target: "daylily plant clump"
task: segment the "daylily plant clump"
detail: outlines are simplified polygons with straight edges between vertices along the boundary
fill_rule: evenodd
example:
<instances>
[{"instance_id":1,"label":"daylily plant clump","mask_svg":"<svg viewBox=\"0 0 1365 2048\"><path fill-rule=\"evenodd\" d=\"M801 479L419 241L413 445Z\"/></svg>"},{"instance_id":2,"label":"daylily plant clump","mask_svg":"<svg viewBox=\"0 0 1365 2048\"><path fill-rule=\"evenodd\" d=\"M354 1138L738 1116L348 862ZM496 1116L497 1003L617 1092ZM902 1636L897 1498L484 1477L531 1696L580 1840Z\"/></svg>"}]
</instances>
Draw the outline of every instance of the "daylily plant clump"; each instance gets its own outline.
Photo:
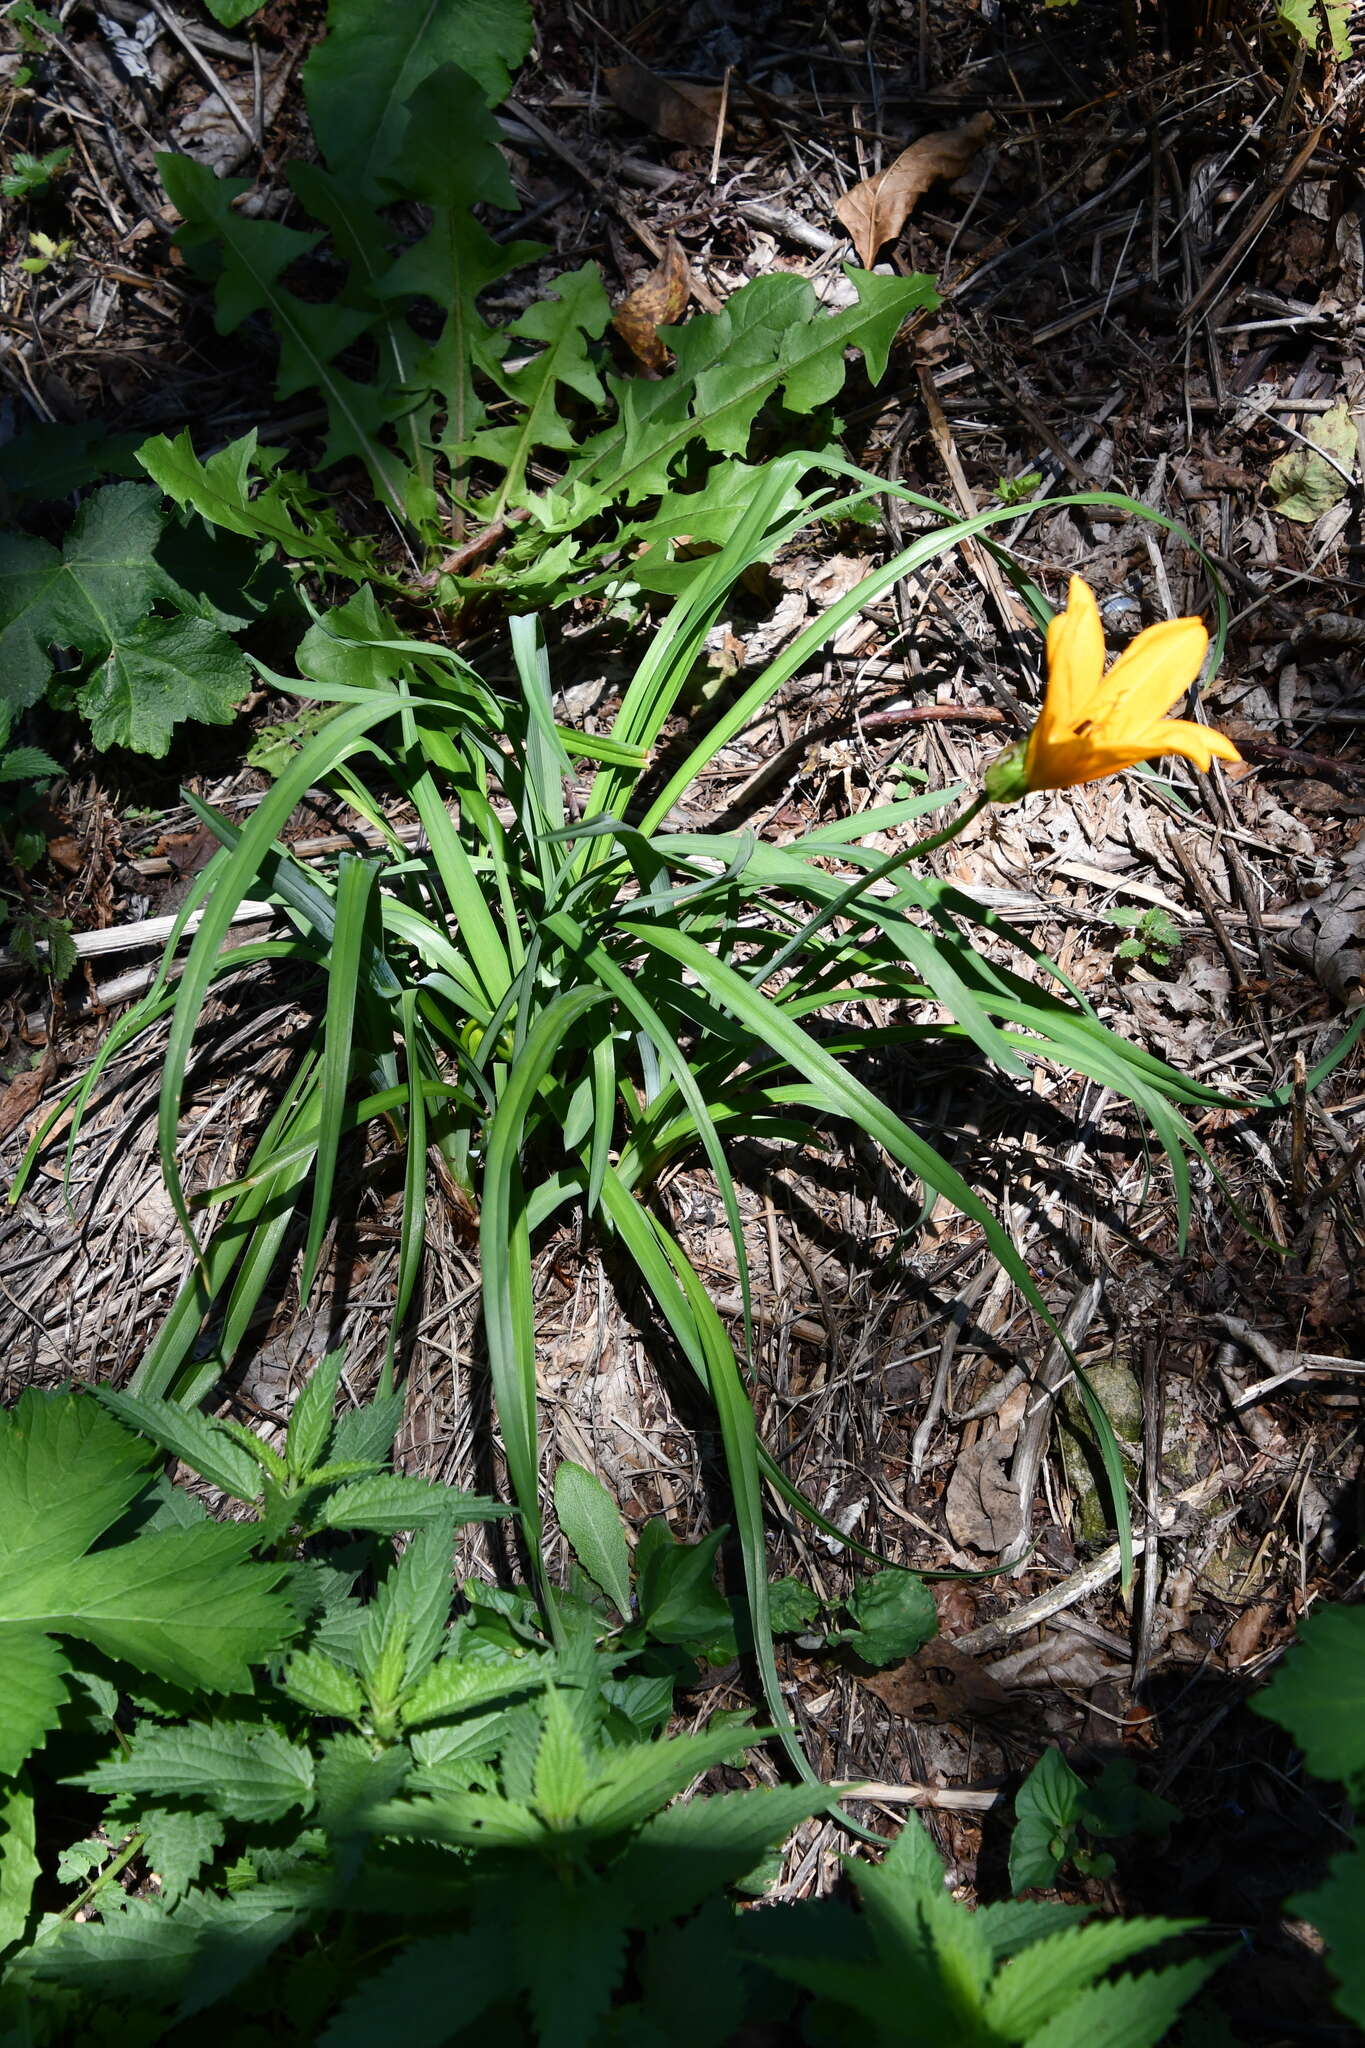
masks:
<instances>
[{"instance_id":1,"label":"daylily plant clump","mask_svg":"<svg viewBox=\"0 0 1365 2048\"><path fill-rule=\"evenodd\" d=\"M1034 791L1066 788L1114 774L1137 763L1174 752L1207 774L1215 757L1235 763L1243 758L1225 734L1188 720L1166 716L1196 680L1208 648L1208 633L1199 617L1183 617L1157 624L1139 633L1106 674L1103 626L1094 594L1080 576L1071 577L1067 607L1052 618L1047 635L1048 684L1044 703L1029 737L1000 755L986 771L985 788L989 800L1008 803Z\"/></svg>"}]
</instances>

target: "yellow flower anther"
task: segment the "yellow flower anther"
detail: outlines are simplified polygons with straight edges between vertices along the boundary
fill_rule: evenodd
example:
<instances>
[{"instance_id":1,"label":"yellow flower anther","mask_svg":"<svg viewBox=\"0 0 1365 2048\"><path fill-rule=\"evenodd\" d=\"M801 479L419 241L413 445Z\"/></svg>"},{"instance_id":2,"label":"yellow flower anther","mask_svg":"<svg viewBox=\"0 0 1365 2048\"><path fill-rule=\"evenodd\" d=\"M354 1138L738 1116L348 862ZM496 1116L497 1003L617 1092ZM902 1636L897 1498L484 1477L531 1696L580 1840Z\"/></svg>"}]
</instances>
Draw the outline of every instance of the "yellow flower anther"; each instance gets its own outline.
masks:
<instances>
[{"instance_id":1,"label":"yellow flower anther","mask_svg":"<svg viewBox=\"0 0 1365 2048\"><path fill-rule=\"evenodd\" d=\"M986 790L992 801L1007 802L1033 791L1066 788L1113 774L1146 760L1174 752L1207 773L1214 757L1233 762L1243 759L1227 735L1190 721L1165 716L1196 680L1208 646L1208 634L1200 619L1190 616L1160 623L1139 633L1106 674L1103 629L1095 596L1081 577L1071 577L1067 607L1052 619L1047 636L1048 683L1044 703L1027 741L1001 755L986 772Z\"/></svg>"}]
</instances>

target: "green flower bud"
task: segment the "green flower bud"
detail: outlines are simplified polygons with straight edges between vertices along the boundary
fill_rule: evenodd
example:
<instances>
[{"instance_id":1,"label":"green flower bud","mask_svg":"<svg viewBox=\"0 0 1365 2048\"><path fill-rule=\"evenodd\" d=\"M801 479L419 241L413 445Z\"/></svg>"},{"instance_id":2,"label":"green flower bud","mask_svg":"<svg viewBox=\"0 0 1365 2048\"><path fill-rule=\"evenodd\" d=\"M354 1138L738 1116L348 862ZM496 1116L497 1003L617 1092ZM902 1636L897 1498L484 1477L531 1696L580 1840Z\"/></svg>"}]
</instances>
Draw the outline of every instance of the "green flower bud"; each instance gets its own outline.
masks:
<instances>
[{"instance_id":1,"label":"green flower bud","mask_svg":"<svg viewBox=\"0 0 1365 2048\"><path fill-rule=\"evenodd\" d=\"M1027 740L1016 743L997 756L987 768L984 777L984 787L987 796L992 803L1011 803L1019 800L1029 792L1030 785L1026 765Z\"/></svg>"}]
</instances>

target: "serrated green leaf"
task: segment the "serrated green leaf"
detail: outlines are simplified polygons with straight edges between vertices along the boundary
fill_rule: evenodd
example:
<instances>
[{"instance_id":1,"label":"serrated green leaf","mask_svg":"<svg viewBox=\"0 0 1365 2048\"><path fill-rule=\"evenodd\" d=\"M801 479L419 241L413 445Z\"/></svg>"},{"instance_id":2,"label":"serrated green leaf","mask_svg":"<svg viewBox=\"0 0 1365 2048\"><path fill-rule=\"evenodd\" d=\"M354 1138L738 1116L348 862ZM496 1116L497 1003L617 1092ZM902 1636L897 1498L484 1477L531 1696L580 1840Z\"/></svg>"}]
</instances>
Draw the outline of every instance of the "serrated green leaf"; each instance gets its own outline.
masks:
<instances>
[{"instance_id":1,"label":"serrated green leaf","mask_svg":"<svg viewBox=\"0 0 1365 2048\"><path fill-rule=\"evenodd\" d=\"M0 1954L21 1938L29 1917L34 1886L42 1868L36 1850L36 1823L32 1787L25 1772L0 1786Z\"/></svg>"},{"instance_id":2,"label":"serrated green leaf","mask_svg":"<svg viewBox=\"0 0 1365 2048\"><path fill-rule=\"evenodd\" d=\"M675 367L666 379L608 378L619 420L586 445L549 523L552 531L573 528L591 511L623 498L629 503L669 490L673 461L690 442L721 454L742 455L759 408L780 388L790 411L808 412L834 397L844 382L846 348L861 347L873 383L883 375L891 342L909 313L939 303L928 277L887 278L850 269L858 304L832 317L823 313L807 280L779 272L750 281L717 314L700 316L679 327L660 330L675 356Z\"/></svg>"},{"instance_id":3,"label":"serrated green leaf","mask_svg":"<svg viewBox=\"0 0 1365 2048\"><path fill-rule=\"evenodd\" d=\"M284 1668L281 1683L290 1697L316 1713L354 1721L359 1720L364 1708L363 1695L353 1676L333 1659L315 1648L294 1653Z\"/></svg>"},{"instance_id":4,"label":"serrated green leaf","mask_svg":"<svg viewBox=\"0 0 1365 2048\"><path fill-rule=\"evenodd\" d=\"M418 384L440 394L445 414L441 440L457 467L487 415L472 378L476 365L488 370L506 349L506 337L495 335L477 310L477 299L486 288L539 250L538 245L497 243L471 210L477 205L512 210L517 200L499 145L499 131L478 85L462 70L450 64L426 78L413 95L393 173L403 192L432 208L428 233L404 251L373 289L390 304L429 298L445 313L440 335L411 367ZM453 133L462 138L459 150L448 147Z\"/></svg>"},{"instance_id":5,"label":"serrated green leaf","mask_svg":"<svg viewBox=\"0 0 1365 2048\"><path fill-rule=\"evenodd\" d=\"M427 0L392 0L380 7L367 0L331 0L328 37L315 48L303 67L304 90L314 131L330 169L366 197L390 196L382 190L403 138L406 108L425 81L444 65L457 66L477 81L483 101L495 105L508 91L511 71L531 48L531 12L523 0L448 0L436 7Z\"/></svg>"},{"instance_id":6,"label":"serrated green leaf","mask_svg":"<svg viewBox=\"0 0 1365 2048\"><path fill-rule=\"evenodd\" d=\"M88 659L101 659L139 625L157 600L179 594L154 557L165 515L155 491L134 482L101 487L84 502L60 550L41 540L14 532L0 536L0 697L15 710L35 703L48 683L52 648L73 649Z\"/></svg>"},{"instance_id":7,"label":"serrated green leaf","mask_svg":"<svg viewBox=\"0 0 1365 2048\"><path fill-rule=\"evenodd\" d=\"M631 1613L629 1553L620 1511L599 1479L575 1462L564 1460L556 1468L554 1483L555 1508L561 1529L583 1569L626 1619Z\"/></svg>"},{"instance_id":8,"label":"serrated green leaf","mask_svg":"<svg viewBox=\"0 0 1365 2048\"><path fill-rule=\"evenodd\" d=\"M1288 1730L1316 1776L1365 1788L1365 1608L1334 1606L1317 1609L1303 1624L1297 1640L1268 1688L1251 1699L1253 1709Z\"/></svg>"},{"instance_id":9,"label":"serrated green leaf","mask_svg":"<svg viewBox=\"0 0 1365 2048\"><path fill-rule=\"evenodd\" d=\"M338 1347L327 1354L309 1376L295 1401L288 1425L286 1448L288 1468L297 1478L313 1472L323 1458L330 1437L337 1390L346 1360L345 1348Z\"/></svg>"},{"instance_id":10,"label":"serrated green leaf","mask_svg":"<svg viewBox=\"0 0 1365 2048\"><path fill-rule=\"evenodd\" d=\"M534 1801L537 1810L548 1827L557 1830L572 1826L589 1786L589 1769L581 1735L559 1690L551 1686L544 1699L542 1731L534 1769Z\"/></svg>"},{"instance_id":11,"label":"serrated green leaf","mask_svg":"<svg viewBox=\"0 0 1365 2048\"><path fill-rule=\"evenodd\" d=\"M1209 1961L1199 1960L1138 1976L1127 1976L1089 1988L1071 2001L1064 2011L1027 2037L1026 2048L1157 2048L1181 2011L1220 1964L1221 1957Z\"/></svg>"},{"instance_id":12,"label":"serrated green leaf","mask_svg":"<svg viewBox=\"0 0 1365 2048\"><path fill-rule=\"evenodd\" d=\"M1189 1930L1198 1922L1155 1918L1099 1921L1048 1935L1005 1964L990 1986L983 2013L986 2023L1010 2041L1023 2041L1061 2012L1077 1993L1092 1985L1121 1961Z\"/></svg>"},{"instance_id":13,"label":"serrated green leaf","mask_svg":"<svg viewBox=\"0 0 1365 2048\"><path fill-rule=\"evenodd\" d=\"M61 775L64 771L59 763L42 749L35 746L22 746L6 750L0 757L0 783L16 782Z\"/></svg>"},{"instance_id":14,"label":"serrated green leaf","mask_svg":"<svg viewBox=\"0 0 1365 2048\"><path fill-rule=\"evenodd\" d=\"M363 1406L347 1409L336 1423L331 1451L331 1463L384 1463L389 1459L402 1417L405 1396L400 1388L389 1394L378 1394Z\"/></svg>"},{"instance_id":15,"label":"serrated green leaf","mask_svg":"<svg viewBox=\"0 0 1365 2048\"><path fill-rule=\"evenodd\" d=\"M412 1767L412 1759L402 1743L376 1752L368 1738L350 1733L329 1738L322 1746L316 1768L317 1811L319 1823L332 1835L351 1835L366 1827L371 1809L396 1795Z\"/></svg>"},{"instance_id":16,"label":"serrated green leaf","mask_svg":"<svg viewBox=\"0 0 1365 2048\"><path fill-rule=\"evenodd\" d=\"M631 1913L631 1925L646 1931L691 1911L749 1873L767 1850L784 1839L802 1820L825 1808L829 1795L826 1787L796 1786L732 1792L676 1804L646 1820L622 1856L611 1865L611 1885Z\"/></svg>"},{"instance_id":17,"label":"serrated green leaf","mask_svg":"<svg viewBox=\"0 0 1365 2048\"><path fill-rule=\"evenodd\" d=\"M231 1692L252 1689L250 1665L280 1646L296 1628L292 1612L274 1590L284 1569L246 1559L252 1532L210 1524L148 1536L84 1558L47 1566L0 1587L0 1624L17 1620L90 1641L107 1654L184 1687Z\"/></svg>"},{"instance_id":18,"label":"serrated green leaf","mask_svg":"<svg viewBox=\"0 0 1365 2048\"><path fill-rule=\"evenodd\" d=\"M161 1881L161 1895L168 1906L181 1897L222 1844L226 1836L222 1821L210 1812L151 1806L140 1809L137 1824L144 1837L143 1860Z\"/></svg>"},{"instance_id":19,"label":"serrated green leaf","mask_svg":"<svg viewBox=\"0 0 1365 2048\"><path fill-rule=\"evenodd\" d=\"M248 1822L274 1822L296 1807L309 1811L313 1802L314 1766L308 1750L290 1742L273 1727L223 1721L183 1726L161 1726L144 1720L133 1733L127 1752L83 1774L77 1782L102 1793L202 1799L210 1809L232 1819Z\"/></svg>"},{"instance_id":20,"label":"serrated green leaf","mask_svg":"<svg viewBox=\"0 0 1365 2048\"><path fill-rule=\"evenodd\" d=\"M241 650L218 627L199 617L145 618L123 637L77 693L77 706L90 723L93 742L100 749L123 747L159 758L167 752L176 727L188 721L219 725L232 724L237 706L253 685L253 673Z\"/></svg>"},{"instance_id":21,"label":"serrated green leaf","mask_svg":"<svg viewBox=\"0 0 1365 2048\"><path fill-rule=\"evenodd\" d=\"M249 1503L259 1498L262 1483L260 1467L224 1432L198 1410L155 1397L140 1396L109 1388L98 1388L95 1393L104 1406L130 1429L148 1436L211 1483L238 1500Z\"/></svg>"},{"instance_id":22,"label":"serrated green leaf","mask_svg":"<svg viewBox=\"0 0 1365 2048\"><path fill-rule=\"evenodd\" d=\"M0 1412L0 1558L7 1576L57 1557L78 1555L119 1518L146 1483L146 1469L154 1450L121 1428L87 1395L46 1393L30 1388L8 1412Z\"/></svg>"},{"instance_id":23,"label":"serrated green leaf","mask_svg":"<svg viewBox=\"0 0 1365 2048\"><path fill-rule=\"evenodd\" d=\"M594 1780L579 1808L579 1826L605 1835L636 1827L685 1788L696 1777L733 1754L737 1743L733 1729L698 1735L674 1737L609 1753L599 1762Z\"/></svg>"},{"instance_id":24,"label":"serrated green leaf","mask_svg":"<svg viewBox=\"0 0 1365 2048\"><path fill-rule=\"evenodd\" d=\"M385 2037L401 2041L405 2048L440 2048L454 2030L470 2027L495 2000L503 2000L515 1987L506 1950L483 1930L414 1942L348 1997L318 2040L317 2048L372 2048Z\"/></svg>"},{"instance_id":25,"label":"serrated green leaf","mask_svg":"<svg viewBox=\"0 0 1365 2048\"><path fill-rule=\"evenodd\" d=\"M369 1820L375 1833L466 1848L520 1848L544 1846L548 1838L541 1820L526 1806L488 1793L455 1793L436 1799L395 1801L375 1809Z\"/></svg>"},{"instance_id":26,"label":"serrated green leaf","mask_svg":"<svg viewBox=\"0 0 1365 2048\"><path fill-rule=\"evenodd\" d=\"M484 428L468 442L470 456L499 466L506 474L487 511L496 520L509 504L522 505L527 464L538 450L568 451L576 444L569 422L558 409L558 389L562 385L597 410L606 398L585 344L600 338L612 315L598 268L589 262L575 272L551 279L544 289L549 296L538 298L505 332L540 345L532 357L510 369L491 356L485 357L486 372L518 412L509 424Z\"/></svg>"},{"instance_id":27,"label":"serrated green leaf","mask_svg":"<svg viewBox=\"0 0 1365 2048\"><path fill-rule=\"evenodd\" d=\"M208 166L188 157L162 153L156 161L168 197L185 220L176 240L192 257L210 252L217 263L216 320L220 333L230 333L254 312L268 311L281 348L275 395L281 399L314 387L322 392L328 410L329 432L321 459L323 467L352 456L366 465L378 496L402 516L404 479L401 462L382 437L395 412L392 396L380 385L363 385L337 367L336 358L372 325L375 312L337 302L318 304L303 300L280 281L293 262L314 248L319 238L271 220L249 218L236 211L232 201L247 189L246 180L219 179Z\"/></svg>"},{"instance_id":28,"label":"serrated green leaf","mask_svg":"<svg viewBox=\"0 0 1365 2048\"><path fill-rule=\"evenodd\" d=\"M1356 1829L1353 1849L1332 1859L1325 1882L1311 1893L1302 1893L1286 1902L1289 1911L1302 1916L1321 1934L1328 1946L1328 1965L1337 1983L1335 2002L1341 2012L1365 2029L1365 1952L1360 1937L1365 1921L1365 1830Z\"/></svg>"},{"instance_id":29,"label":"serrated green leaf","mask_svg":"<svg viewBox=\"0 0 1365 2048\"><path fill-rule=\"evenodd\" d=\"M259 448L254 430L199 462L187 428L173 440L159 435L143 443L136 457L146 472L182 510L192 511L225 530L256 540L268 540L290 557L327 566L355 579L364 574L364 553L342 536L333 515L310 500L300 480L279 471L279 451Z\"/></svg>"},{"instance_id":30,"label":"serrated green leaf","mask_svg":"<svg viewBox=\"0 0 1365 2048\"><path fill-rule=\"evenodd\" d=\"M0 1659L5 1673L0 1702L0 1776L14 1778L29 1755L44 1743L47 1733L57 1724L60 1709L67 1695L66 1681L72 1667L55 1642L36 1629L0 1627Z\"/></svg>"},{"instance_id":31,"label":"serrated green leaf","mask_svg":"<svg viewBox=\"0 0 1365 2048\"><path fill-rule=\"evenodd\" d=\"M543 1686L547 1675L541 1659L530 1659L504 1664L485 1664L451 1655L434 1663L404 1698L401 1709L404 1728L415 1728L459 1715Z\"/></svg>"},{"instance_id":32,"label":"serrated green leaf","mask_svg":"<svg viewBox=\"0 0 1365 2048\"><path fill-rule=\"evenodd\" d=\"M380 1474L336 1488L312 1513L315 1528L362 1529L391 1535L423 1527L452 1526L497 1518L511 1511L498 1503L451 1488L404 1475Z\"/></svg>"}]
</instances>

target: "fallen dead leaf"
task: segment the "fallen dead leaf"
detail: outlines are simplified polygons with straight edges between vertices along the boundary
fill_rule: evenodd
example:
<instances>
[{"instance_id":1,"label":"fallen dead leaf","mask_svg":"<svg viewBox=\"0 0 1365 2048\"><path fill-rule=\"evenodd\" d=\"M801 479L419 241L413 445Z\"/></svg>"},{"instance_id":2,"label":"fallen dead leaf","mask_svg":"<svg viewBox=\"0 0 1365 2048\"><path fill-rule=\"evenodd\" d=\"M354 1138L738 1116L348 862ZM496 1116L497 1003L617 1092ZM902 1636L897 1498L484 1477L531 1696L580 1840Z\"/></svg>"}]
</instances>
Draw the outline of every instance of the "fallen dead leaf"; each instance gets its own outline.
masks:
<instances>
[{"instance_id":1,"label":"fallen dead leaf","mask_svg":"<svg viewBox=\"0 0 1365 2048\"><path fill-rule=\"evenodd\" d=\"M38 1065L19 1074L0 1092L0 1140L6 1138L37 1105L56 1069L55 1057L49 1049Z\"/></svg>"},{"instance_id":2,"label":"fallen dead leaf","mask_svg":"<svg viewBox=\"0 0 1365 2048\"><path fill-rule=\"evenodd\" d=\"M1270 465L1268 483L1274 509L1282 516L1302 524L1312 524L1347 495L1357 456L1357 433L1350 409L1342 402L1306 425L1302 441Z\"/></svg>"},{"instance_id":3,"label":"fallen dead leaf","mask_svg":"<svg viewBox=\"0 0 1365 2048\"><path fill-rule=\"evenodd\" d=\"M674 236L670 236L663 257L653 271L620 303L613 316L612 325L648 375L661 376L668 366L669 352L659 337L659 328L676 323L686 307L691 289L691 278L687 260Z\"/></svg>"},{"instance_id":4,"label":"fallen dead leaf","mask_svg":"<svg viewBox=\"0 0 1365 2048\"><path fill-rule=\"evenodd\" d=\"M1253 1660L1259 1652L1262 1639L1275 1611L1271 1602L1255 1602L1241 1614L1229 1632L1224 1647L1228 1668L1235 1669Z\"/></svg>"},{"instance_id":5,"label":"fallen dead leaf","mask_svg":"<svg viewBox=\"0 0 1365 2048\"><path fill-rule=\"evenodd\" d=\"M1017 1536L1021 1520L1019 1496L1006 1470L1014 1451L1015 1430L996 1431L959 1453L947 1491L944 1506L945 1520L951 1537L958 1546L992 1556L1001 1554Z\"/></svg>"},{"instance_id":6,"label":"fallen dead leaf","mask_svg":"<svg viewBox=\"0 0 1365 2048\"><path fill-rule=\"evenodd\" d=\"M861 1678L861 1683L901 1717L927 1723L967 1721L1002 1711L1011 1705L1009 1694L989 1674L980 1662L955 1650L951 1645L938 1639L901 1665Z\"/></svg>"},{"instance_id":7,"label":"fallen dead leaf","mask_svg":"<svg viewBox=\"0 0 1365 2048\"><path fill-rule=\"evenodd\" d=\"M917 203L934 183L963 176L995 122L992 115L982 112L957 129L933 132L918 139L886 168L845 193L835 205L834 214L847 229L864 266L871 268L881 247L897 235Z\"/></svg>"},{"instance_id":8,"label":"fallen dead leaf","mask_svg":"<svg viewBox=\"0 0 1365 2048\"><path fill-rule=\"evenodd\" d=\"M667 140L692 147L711 148L722 110L723 96L721 87L700 85L688 80L665 78L634 62L607 68L604 74L609 95L617 107Z\"/></svg>"},{"instance_id":9,"label":"fallen dead leaf","mask_svg":"<svg viewBox=\"0 0 1365 2048\"><path fill-rule=\"evenodd\" d=\"M1353 1011L1365 1003L1365 879L1353 874L1334 883L1313 899L1287 907L1300 913L1301 923L1283 936L1283 949L1311 971L1325 989Z\"/></svg>"}]
</instances>

